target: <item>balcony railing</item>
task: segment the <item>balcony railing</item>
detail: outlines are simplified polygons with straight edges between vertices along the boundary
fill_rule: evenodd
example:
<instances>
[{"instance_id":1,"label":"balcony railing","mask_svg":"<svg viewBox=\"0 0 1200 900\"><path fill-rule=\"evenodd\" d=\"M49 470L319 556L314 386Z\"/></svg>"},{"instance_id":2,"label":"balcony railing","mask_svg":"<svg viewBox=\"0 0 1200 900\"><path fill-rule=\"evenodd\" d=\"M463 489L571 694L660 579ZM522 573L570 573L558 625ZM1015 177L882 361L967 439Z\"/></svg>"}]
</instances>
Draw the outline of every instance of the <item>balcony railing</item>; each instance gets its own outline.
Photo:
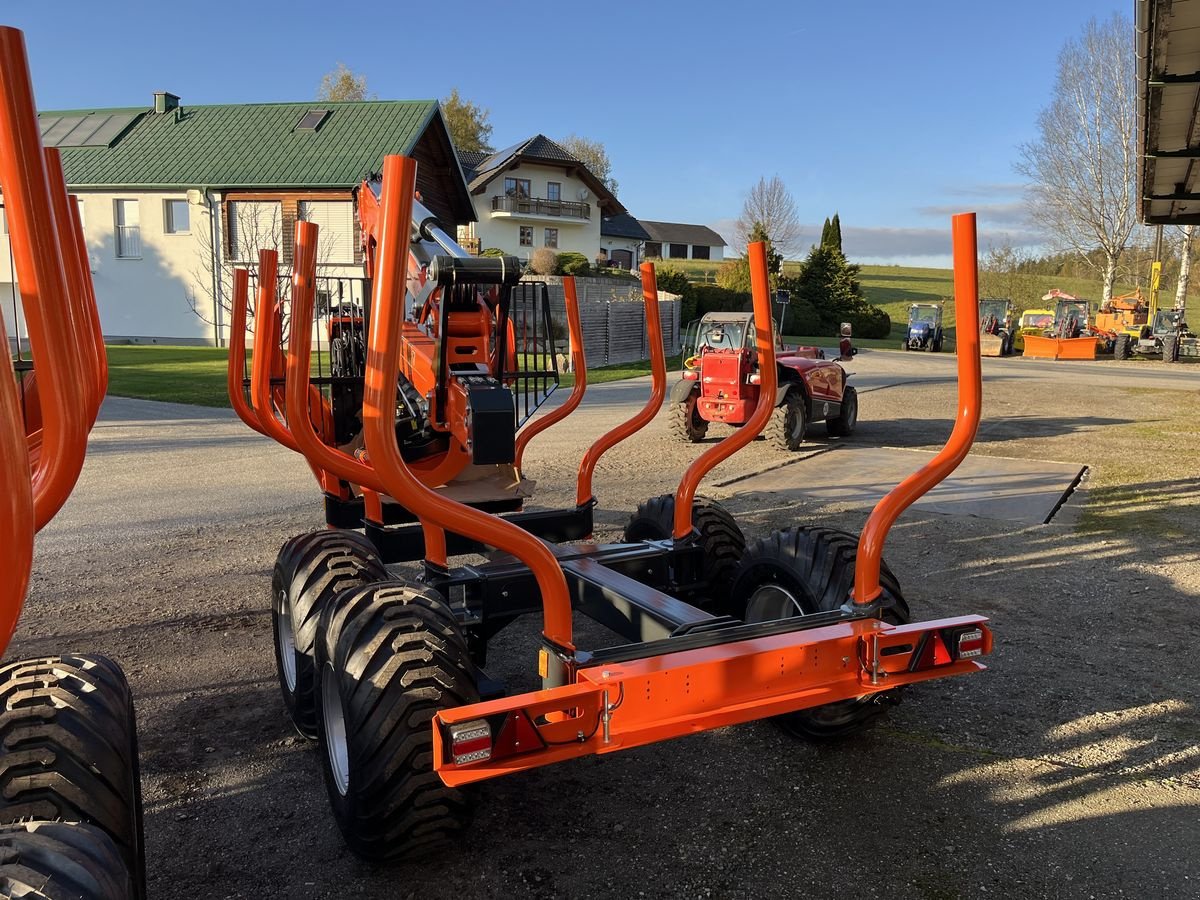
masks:
<instances>
[{"instance_id":1,"label":"balcony railing","mask_svg":"<svg viewBox=\"0 0 1200 900\"><path fill-rule=\"evenodd\" d=\"M142 254L140 235L140 226L136 225L127 226L119 224L116 228L116 254L118 258L140 258Z\"/></svg>"},{"instance_id":2,"label":"balcony railing","mask_svg":"<svg viewBox=\"0 0 1200 900\"><path fill-rule=\"evenodd\" d=\"M505 212L519 215L524 214L585 219L591 218L590 204L582 202L517 197L498 195L492 197L492 212Z\"/></svg>"}]
</instances>

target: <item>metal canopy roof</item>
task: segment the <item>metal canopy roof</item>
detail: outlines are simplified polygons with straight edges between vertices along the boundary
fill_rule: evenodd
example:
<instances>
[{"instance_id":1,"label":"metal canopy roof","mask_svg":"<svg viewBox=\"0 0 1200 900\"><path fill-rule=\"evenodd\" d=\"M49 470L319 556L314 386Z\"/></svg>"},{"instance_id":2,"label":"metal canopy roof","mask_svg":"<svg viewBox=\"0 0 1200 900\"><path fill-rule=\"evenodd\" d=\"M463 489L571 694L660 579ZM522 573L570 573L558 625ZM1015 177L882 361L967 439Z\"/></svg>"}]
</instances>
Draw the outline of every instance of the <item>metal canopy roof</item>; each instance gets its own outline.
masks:
<instances>
[{"instance_id":1,"label":"metal canopy roof","mask_svg":"<svg viewBox=\"0 0 1200 900\"><path fill-rule=\"evenodd\" d=\"M1200 114L1200 0L1135 0L1136 30L1138 129L1138 215L1147 224L1177 224L1200 223L1200 132L1197 125Z\"/></svg>"}]
</instances>

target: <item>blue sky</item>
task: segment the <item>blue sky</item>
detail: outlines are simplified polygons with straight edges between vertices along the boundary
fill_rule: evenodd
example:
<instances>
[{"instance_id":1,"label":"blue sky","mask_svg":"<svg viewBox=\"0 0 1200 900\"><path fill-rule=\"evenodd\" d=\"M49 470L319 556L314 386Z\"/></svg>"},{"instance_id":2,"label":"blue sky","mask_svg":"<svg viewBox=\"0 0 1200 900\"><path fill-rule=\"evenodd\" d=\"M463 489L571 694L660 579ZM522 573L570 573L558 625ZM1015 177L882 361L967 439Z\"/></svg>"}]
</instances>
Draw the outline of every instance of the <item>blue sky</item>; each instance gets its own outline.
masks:
<instances>
[{"instance_id":1,"label":"blue sky","mask_svg":"<svg viewBox=\"0 0 1200 900\"><path fill-rule=\"evenodd\" d=\"M1049 101L1059 49L1092 16L1131 15L1132 0L1009 0L999 3L864 0L858 3L795 2L713 5L670 2L581 6L526 2L386 3L234 2L164 3L26 2L7 7L2 22L25 30L40 108L148 105L154 90L170 90L192 104L298 100L313 98L322 75L341 61L367 77L370 91L384 99L443 97L456 85L463 96L489 109L497 148L541 132L555 139L578 133L605 142L625 206L646 219L706 223L725 231L758 177L779 174L797 201L808 241L817 239L823 217L839 211L848 254L857 261L945 265L949 250L949 214L974 208L985 243L1006 237L1016 244L1033 243L1020 214L1020 179L1012 169L1019 144L1034 139L1036 114Z\"/></svg>"}]
</instances>

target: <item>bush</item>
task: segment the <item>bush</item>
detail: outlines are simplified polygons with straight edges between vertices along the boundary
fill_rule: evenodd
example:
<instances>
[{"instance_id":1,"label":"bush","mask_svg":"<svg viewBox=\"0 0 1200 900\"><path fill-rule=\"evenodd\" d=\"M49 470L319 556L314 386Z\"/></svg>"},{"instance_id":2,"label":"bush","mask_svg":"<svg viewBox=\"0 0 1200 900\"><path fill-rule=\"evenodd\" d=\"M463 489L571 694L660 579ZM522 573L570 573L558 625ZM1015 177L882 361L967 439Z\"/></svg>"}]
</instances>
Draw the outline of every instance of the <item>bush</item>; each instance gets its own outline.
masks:
<instances>
[{"instance_id":1,"label":"bush","mask_svg":"<svg viewBox=\"0 0 1200 900\"><path fill-rule=\"evenodd\" d=\"M717 284L724 289L749 293L751 289L751 284L748 259L744 257L723 263L717 272L716 277Z\"/></svg>"},{"instance_id":2,"label":"bush","mask_svg":"<svg viewBox=\"0 0 1200 900\"><path fill-rule=\"evenodd\" d=\"M536 250L532 253L529 264L529 270L538 275L552 275L556 272L558 256L552 249L543 247Z\"/></svg>"},{"instance_id":3,"label":"bush","mask_svg":"<svg viewBox=\"0 0 1200 900\"><path fill-rule=\"evenodd\" d=\"M691 286L686 274L681 271L668 267L656 269L656 282L659 290L679 295L686 295Z\"/></svg>"},{"instance_id":4,"label":"bush","mask_svg":"<svg viewBox=\"0 0 1200 900\"><path fill-rule=\"evenodd\" d=\"M807 300L794 297L789 304L783 323L783 333L800 336L818 336L823 334L823 328L820 315L814 306Z\"/></svg>"},{"instance_id":5,"label":"bush","mask_svg":"<svg viewBox=\"0 0 1200 900\"><path fill-rule=\"evenodd\" d=\"M749 291L736 291L713 285L691 285L691 294L695 303L697 316L702 316L709 312L728 312L749 311L752 307L752 300Z\"/></svg>"},{"instance_id":6,"label":"bush","mask_svg":"<svg viewBox=\"0 0 1200 900\"><path fill-rule=\"evenodd\" d=\"M555 274L577 276L581 277L590 274L591 268L586 256L580 252L568 251L557 255L555 270Z\"/></svg>"},{"instance_id":7,"label":"bush","mask_svg":"<svg viewBox=\"0 0 1200 900\"><path fill-rule=\"evenodd\" d=\"M872 306L863 311L858 311L849 315L845 321L849 321L852 325L854 337L888 339L892 329L892 321L885 311L877 307Z\"/></svg>"},{"instance_id":8,"label":"bush","mask_svg":"<svg viewBox=\"0 0 1200 900\"><path fill-rule=\"evenodd\" d=\"M481 257L501 257L509 255L503 250L499 248L491 247L482 250L480 254Z\"/></svg>"}]
</instances>

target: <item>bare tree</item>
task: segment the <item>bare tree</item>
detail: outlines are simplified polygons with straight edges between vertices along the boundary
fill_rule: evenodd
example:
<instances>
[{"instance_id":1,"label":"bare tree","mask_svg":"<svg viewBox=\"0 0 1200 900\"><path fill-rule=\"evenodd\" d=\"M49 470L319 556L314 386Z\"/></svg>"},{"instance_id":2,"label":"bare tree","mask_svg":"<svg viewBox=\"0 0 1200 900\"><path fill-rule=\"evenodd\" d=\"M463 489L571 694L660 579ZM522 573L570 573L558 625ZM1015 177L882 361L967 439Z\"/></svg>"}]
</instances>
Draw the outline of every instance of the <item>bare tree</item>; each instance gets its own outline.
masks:
<instances>
[{"instance_id":1,"label":"bare tree","mask_svg":"<svg viewBox=\"0 0 1200 900\"><path fill-rule=\"evenodd\" d=\"M353 72L342 62L338 62L336 68L323 76L317 94L317 100L334 101L357 101L372 99L367 93L367 81L365 75L357 75Z\"/></svg>"},{"instance_id":2,"label":"bare tree","mask_svg":"<svg viewBox=\"0 0 1200 900\"><path fill-rule=\"evenodd\" d=\"M1180 309L1185 307L1190 278L1190 273L1193 239L1194 225L1186 225L1179 228L1182 236L1180 255L1179 273L1177 283L1175 301L1175 306Z\"/></svg>"},{"instance_id":3,"label":"bare tree","mask_svg":"<svg viewBox=\"0 0 1200 900\"><path fill-rule=\"evenodd\" d=\"M748 192L735 227L735 239L743 252L757 223L761 225L769 236L774 250L786 257L794 256L800 248L801 228L795 202L783 182L777 174L768 179L763 177Z\"/></svg>"},{"instance_id":4,"label":"bare tree","mask_svg":"<svg viewBox=\"0 0 1200 900\"><path fill-rule=\"evenodd\" d=\"M1059 58L1053 100L1038 116L1039 139L1020 146L1021 159L1014 168L1032 181L1027 197L1030 218L1059 250L1076 253L1103 274L1103 299L1111 298L1121 256L1137 226L1135 211L1136 159L1135 60L1130 48L1132 25L1126 17L1116 13L1108 21L1089 20L1079 38L1068 41ZM1099 249L1100 266L1091 252Z\"/></svg>"}]
</instances>

